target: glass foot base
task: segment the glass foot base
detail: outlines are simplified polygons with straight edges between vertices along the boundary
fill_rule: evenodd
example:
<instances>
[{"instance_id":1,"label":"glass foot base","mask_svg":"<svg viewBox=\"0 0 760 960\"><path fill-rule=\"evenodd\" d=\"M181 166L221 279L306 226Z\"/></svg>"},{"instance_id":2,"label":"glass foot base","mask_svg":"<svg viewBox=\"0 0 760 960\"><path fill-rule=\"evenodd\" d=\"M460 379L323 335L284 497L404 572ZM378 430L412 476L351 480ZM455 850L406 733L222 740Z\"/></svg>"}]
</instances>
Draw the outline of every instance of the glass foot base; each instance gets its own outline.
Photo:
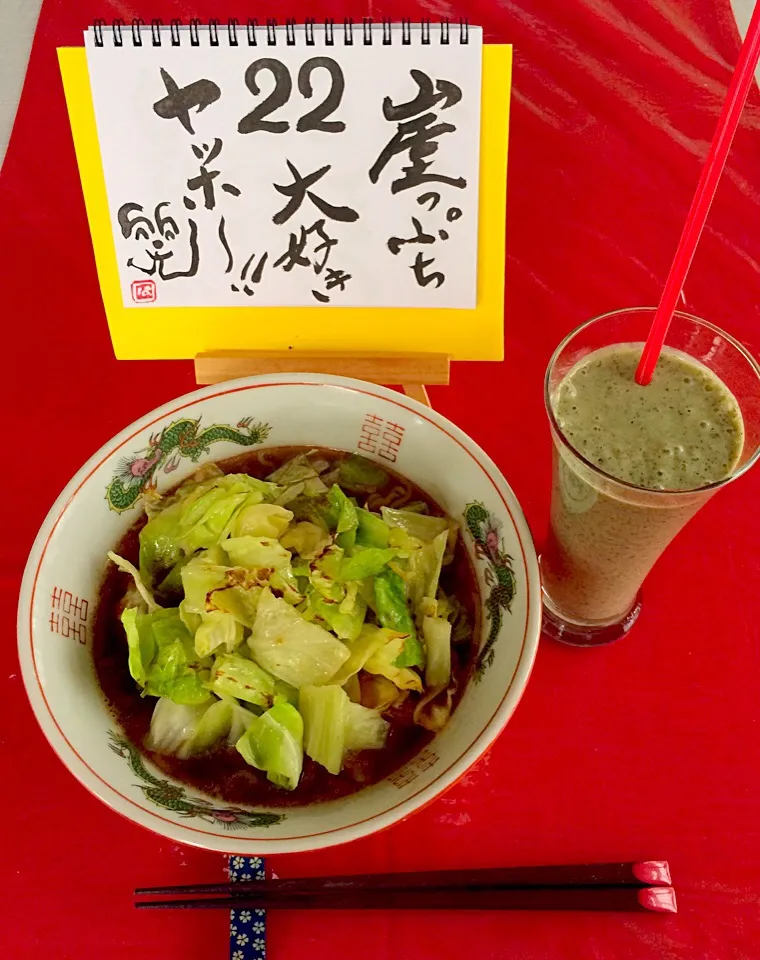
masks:
<instances>
[{"instance_id":1,"label":"glass foot base","mask_svg":"<svg viewBox=\"0 0 760 960\"><path fill-rule=\"evenodd\" d=\"M620 620L610 623L575 622L564 617L555 609L544 591L543 600L542 633L553 639L569 645L588 647L609 644L624 637L631 629L638 618L641 608L640 593L627 615Z\"/></svg>"}]
</instances>

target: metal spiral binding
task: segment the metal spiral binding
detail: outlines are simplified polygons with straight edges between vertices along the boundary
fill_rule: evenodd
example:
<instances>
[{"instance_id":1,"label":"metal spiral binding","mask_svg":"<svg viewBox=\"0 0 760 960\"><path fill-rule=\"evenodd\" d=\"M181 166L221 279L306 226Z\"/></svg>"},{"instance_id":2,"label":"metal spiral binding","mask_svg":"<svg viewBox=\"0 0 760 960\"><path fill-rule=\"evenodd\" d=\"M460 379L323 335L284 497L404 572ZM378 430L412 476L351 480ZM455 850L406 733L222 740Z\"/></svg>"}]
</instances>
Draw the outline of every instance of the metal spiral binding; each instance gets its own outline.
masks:
<instances>
[{"instance_id":1,"label":"metal spiral binding","mask_svg":"<svg viewBox=\"0 0 760 960\"><path fill-rule=\"evenodd\" d=\"M226 29L228 44L234 47L245 41L252 48L260 45L275 46L283 41L283 34L277 30L277 19L267 18L263 27L254 17L247 20L244 34L237 18L229 18L223 28L219 19L211 19L205 24L197 18L190 19L185 31L181 20L176 18L170 20L168 37L161 18L152 19L149 28L142 18L134 18L128 28L122 19L118 18L110 23L113 47L124 47L124 32L131 32L132 45L141 48L148 39L153 47L161 47L167 40L171 46L179 46L189 38L190 47L199 47L204 39L212 48L220 45L219 33ZM321 30L324 46L335 46L337 34L344 46L352 46L355 42L370 46L375 40L372 18L363 18L360 28L348 17L337 30L334 19L327 19L319 26L313 18L305 20L302 33L297 31L296 19L288 18L285 22L284 43L289 46L297 45L300 34L306 46L316 46L315 31ZM452 41L451 21L447 18L432 24L427 18L414 25L410 19L401 19L401 45L413 44L413 26L419 26L419 43L429 46L433 41L433 26L438 28L438 43L448 46ZM106 45L104 30L109 26L104 19L96 19L93 24L94 43L98 48ZM392 20L382 19L381 45L392 45L394 36ZM459 19L459 44L469 43L469 20Z\"/></svg>"}]
</instances>

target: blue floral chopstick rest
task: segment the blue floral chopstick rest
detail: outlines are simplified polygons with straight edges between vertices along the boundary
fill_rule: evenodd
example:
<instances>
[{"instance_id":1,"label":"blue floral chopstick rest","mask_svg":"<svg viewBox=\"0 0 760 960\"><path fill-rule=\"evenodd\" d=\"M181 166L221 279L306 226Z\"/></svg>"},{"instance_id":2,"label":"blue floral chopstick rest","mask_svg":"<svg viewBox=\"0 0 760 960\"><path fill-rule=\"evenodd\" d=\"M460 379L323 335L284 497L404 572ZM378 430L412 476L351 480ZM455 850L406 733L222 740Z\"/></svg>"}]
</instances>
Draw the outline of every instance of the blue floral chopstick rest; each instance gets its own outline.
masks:
<instances>
[{"instance_id":1,"label":"blue floral chopstick rest","mask_svg":"<svg viewBox=\"0 0 760 960\"><path fill-rule=\"evenodd\" d=\"M233 909L230 913L230 960L266 960L266 923L265 910ZM231 882L246 882L265 879L265 867L263 858L259 857L234 856L229 858L229 874Z\"/></svg>"}]
</instances>

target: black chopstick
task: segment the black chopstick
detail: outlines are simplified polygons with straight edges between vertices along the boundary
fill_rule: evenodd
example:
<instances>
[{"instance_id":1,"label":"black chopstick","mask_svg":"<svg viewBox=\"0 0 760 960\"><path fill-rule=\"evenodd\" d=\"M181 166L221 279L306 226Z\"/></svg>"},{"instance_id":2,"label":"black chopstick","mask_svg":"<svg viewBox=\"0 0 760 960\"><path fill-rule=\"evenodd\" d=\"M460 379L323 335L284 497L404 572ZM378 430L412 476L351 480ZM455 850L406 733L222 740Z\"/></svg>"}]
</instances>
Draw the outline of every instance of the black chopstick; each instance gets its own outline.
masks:
<instances>
[{"instance_id":1,"label":"black chopstick","mask_svg":"<svg viewBox=\"0 0 760 960\"><path fill-rule=\"evenodd\" d=\"M440 888L598 886L670 886L671 880L667 861L643 861L587 864L575 864L396 873L373 875L353 875L322 878L294 878L262 881L137 888L134 895L178 895L225 894L233 897L246 896L253 890L259 896L266 892L302 894L344 890L405 890L411 888Z\"/></svg>"},{"instance_id":2,"label":"black chopstick","mask_svg":"<svg viewBox=\"0 0 760 960\"><path fill-rule=\"evenodd\" d=\"M264 893L254 896L138 902L137 909L296 909L379 910L554 910L676 913L677 908L673 887L597 886L562 886L561 887L439 888L325 890L311 893Z\"/></svg>"}]
</instances>

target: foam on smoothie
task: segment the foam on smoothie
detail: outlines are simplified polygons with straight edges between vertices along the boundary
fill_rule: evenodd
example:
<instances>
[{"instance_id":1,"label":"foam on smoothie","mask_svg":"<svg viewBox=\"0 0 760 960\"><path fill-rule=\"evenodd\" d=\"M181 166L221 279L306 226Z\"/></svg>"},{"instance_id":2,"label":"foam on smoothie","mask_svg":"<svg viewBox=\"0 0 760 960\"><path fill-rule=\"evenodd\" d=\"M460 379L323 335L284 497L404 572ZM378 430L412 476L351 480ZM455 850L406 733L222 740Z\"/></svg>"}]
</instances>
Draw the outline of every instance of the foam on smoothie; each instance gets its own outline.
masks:
<instances>
[{"instance_id":1,"label":"foam on smoothie","mask_svg":"<svg viewBox=\"0 0 760 960\"><path fill-rule=\"evenodd\" d=\"M743 422L738 402L722 381L701 363L675 350L664 348L649 386L639 386L634 379L643 344L618 344L595 351L576 365L559 384L553 398L553 408L560 430L583 457L613 477L649 489L690 490L724 479L732 472L741 455L744 438Z\"/></svg>"}]
</instances>

